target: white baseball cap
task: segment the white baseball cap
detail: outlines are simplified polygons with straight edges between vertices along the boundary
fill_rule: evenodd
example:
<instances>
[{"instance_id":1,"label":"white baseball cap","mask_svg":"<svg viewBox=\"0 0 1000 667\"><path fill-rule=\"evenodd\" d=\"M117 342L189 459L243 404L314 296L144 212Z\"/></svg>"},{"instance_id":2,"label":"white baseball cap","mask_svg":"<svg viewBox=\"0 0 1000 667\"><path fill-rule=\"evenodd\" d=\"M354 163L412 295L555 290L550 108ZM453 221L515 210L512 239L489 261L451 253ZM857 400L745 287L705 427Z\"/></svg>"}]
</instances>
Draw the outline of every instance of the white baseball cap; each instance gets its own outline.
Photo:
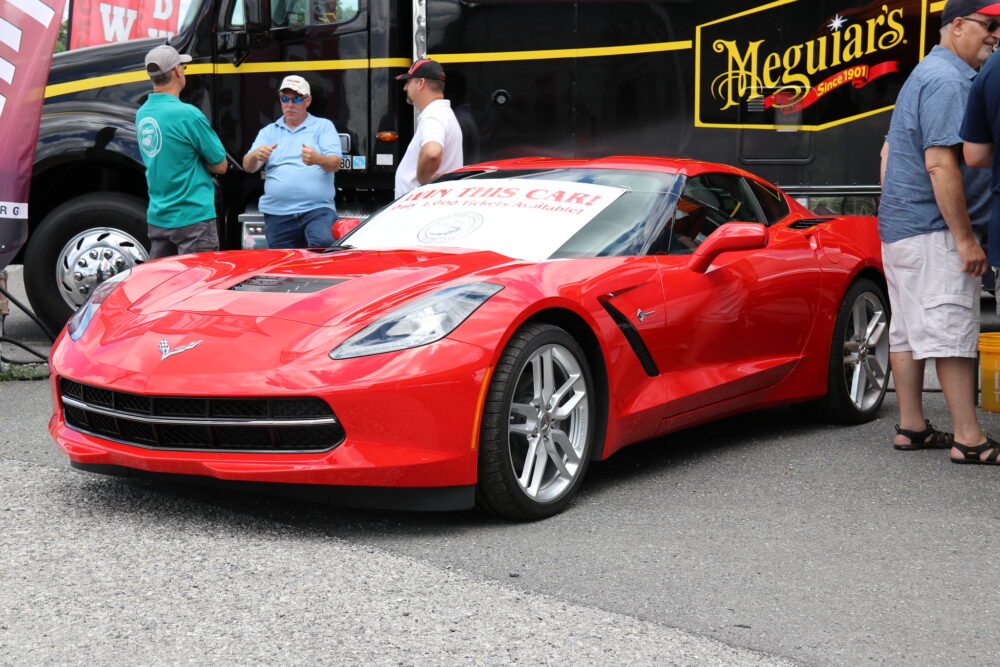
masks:
<instances>
[{"instance_id":1,"label":"white baseball cap","mask_svg":"<svg viewBox=\"0 0 1000 667\"><path fill-rule=\"evenodd\" d=\"M189 63L193 58L189 55L182 55L172 46L165 44L156 47L149 51L145 58L145 64L146 70L150 77L161 75L171 71L179 65L183 63Z\"/></svg>"},{"instance_id":2,"label":"white baseball cap","mask_svg":"<svg viewBox=\"0 0 1000 667\"><path fill-rule=\"evenodd\" d=\"M303 96L311 96L311 91L310 84L303 77L296 75L290 75L285 77L279 87L278 92L288 89L298 93Z\"/></svg>"}]
</instances>

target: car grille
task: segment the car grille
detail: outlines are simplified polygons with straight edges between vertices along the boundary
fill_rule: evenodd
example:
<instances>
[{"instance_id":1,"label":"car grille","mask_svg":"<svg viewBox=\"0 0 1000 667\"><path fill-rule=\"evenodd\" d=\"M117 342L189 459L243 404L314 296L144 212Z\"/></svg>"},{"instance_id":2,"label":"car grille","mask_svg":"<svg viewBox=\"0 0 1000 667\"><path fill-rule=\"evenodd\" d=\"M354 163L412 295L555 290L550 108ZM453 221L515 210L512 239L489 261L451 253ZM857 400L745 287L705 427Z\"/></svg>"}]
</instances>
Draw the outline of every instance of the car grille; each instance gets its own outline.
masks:
<instances>
[{"instance_id":1,"label":"car grille","mask_svg":"<svg viewBox=\"0 0 1000 667\"><path fill-rule=\"evenodd\" d=\"M153 449L193 451L270 452L327 452L342 442L345 434L329 405L318 397L269 398L149 396L111 390L60 378L61 403L66 424L75 430L123 443Z\"/></svg>"}]
</instances>

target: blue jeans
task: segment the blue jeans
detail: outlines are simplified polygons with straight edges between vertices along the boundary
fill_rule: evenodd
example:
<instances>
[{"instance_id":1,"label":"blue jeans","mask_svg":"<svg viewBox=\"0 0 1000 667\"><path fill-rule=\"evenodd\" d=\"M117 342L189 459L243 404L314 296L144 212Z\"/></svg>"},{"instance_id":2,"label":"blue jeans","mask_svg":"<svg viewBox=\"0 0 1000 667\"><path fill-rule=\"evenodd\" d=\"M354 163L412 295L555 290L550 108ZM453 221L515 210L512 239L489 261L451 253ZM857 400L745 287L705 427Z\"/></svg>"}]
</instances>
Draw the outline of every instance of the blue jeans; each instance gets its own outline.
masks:
<instances>
[{"instance_id":1,"label":"blue jeans","mask_svg":"<svg viewBox=\"0 0 1000 667\"><path fill-rule=\"evenodd\" d=\"M331 229L336 217L335 210L323 207L297 214L281 215L264 214L266 239L269 248L275 249L292 248L326 248L334 243Z\"/></svg>"}]
</instances>

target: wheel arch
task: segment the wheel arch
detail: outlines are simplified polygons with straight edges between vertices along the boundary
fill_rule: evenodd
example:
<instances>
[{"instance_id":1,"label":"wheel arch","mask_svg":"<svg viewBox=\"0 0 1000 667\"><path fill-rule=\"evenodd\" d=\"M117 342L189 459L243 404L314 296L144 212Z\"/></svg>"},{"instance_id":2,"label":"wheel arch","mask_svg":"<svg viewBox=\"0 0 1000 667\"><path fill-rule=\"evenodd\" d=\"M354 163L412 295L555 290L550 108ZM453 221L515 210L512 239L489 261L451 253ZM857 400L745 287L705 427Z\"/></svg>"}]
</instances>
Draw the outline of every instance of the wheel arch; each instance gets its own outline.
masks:
<instances>
[{"instance_id":1,"label":"wheel arch","mask_svg":"<svg viewBox=\"0 0 1000 667\"><path fill-rule=\"evenodd\" d=\"M861 279L867 279L871 280L881 287L888 295L888 289L887 282L883 273L876 267L870 265L862 268L848 281L845 287L844 292L841 296L842 298L854 283Z\"/></svg>"},{"instance_id":2,"label":"wheel arch","mask_svg":"<svg viewBox=\"0 0 1000 667\"><path fill-rule=\"evenodd\" d=\"M98 192L112 192L134 196L143 200L148 200L145 168L141 161L135 139L135 132L128 119L90 114L69 113L46 117L42 123L29 192L29 239L47 215L59 206L80 195ZM14 261L22 263L26 244Z\"/></svg>"},{"instance_id":3,"label":"wheel arch","mask_svg":"<svg viewBox=\"0 0 1000 667\"><path fill-rule=\"evenodd\" d=\"M597 400L595 407L596 422L595 427L595 445L592 451L592 460L599 460L603 458L607 432L609 395L608 374L600 342L592 329L580 315L568 309L555 307L539 311L527 319L521 326L530 323L544 323L562 328L574 338L583 350L591 370Z\"/></svg>"}]
</instances>

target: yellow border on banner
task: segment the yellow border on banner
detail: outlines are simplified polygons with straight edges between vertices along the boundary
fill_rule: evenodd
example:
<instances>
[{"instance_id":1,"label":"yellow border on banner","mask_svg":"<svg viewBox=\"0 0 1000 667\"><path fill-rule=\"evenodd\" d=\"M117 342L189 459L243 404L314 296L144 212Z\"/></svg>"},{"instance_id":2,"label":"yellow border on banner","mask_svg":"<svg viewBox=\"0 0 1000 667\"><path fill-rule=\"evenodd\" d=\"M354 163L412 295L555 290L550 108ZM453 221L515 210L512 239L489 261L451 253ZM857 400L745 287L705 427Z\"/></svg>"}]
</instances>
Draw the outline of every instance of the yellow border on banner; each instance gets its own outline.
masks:
<instances>
[{"instance_id":1,"label":"yellow border on banner","mask_svg":"<svg viewBox=\"0 0 1000 667\"><path fill-rule=\"evenodd\" d=\"M756 125L725 123L709 123L701 120L701 59L702 27L729 21L776 7L800 1L801 0L775 0L767 4L696 26L695 41L696 45L695 58L695 79L694 92L695 100L694 127L706 128L761 130L804 131L812 132L822 131L895 109L895 104L818 125ZM922 59L926 48L928 15L942 10L947 0L921 0L922 4L920 17L919 52Z\"/></svg>"},{"instance_id":2,"label":"yellow border on banner","mask_svg":"<svg viewBox=\"0 0 1000 667\"><path fill-rule=\"evenodd\" d=\"M502 52L467 53L453 54L430 54L426 56L441 63L459 63L537 60L575 58L600 57L623 55L653 53L691 49L694 45L692 40L653 43L608 47L600 47Z\"/></svg>"}]
</instances>

